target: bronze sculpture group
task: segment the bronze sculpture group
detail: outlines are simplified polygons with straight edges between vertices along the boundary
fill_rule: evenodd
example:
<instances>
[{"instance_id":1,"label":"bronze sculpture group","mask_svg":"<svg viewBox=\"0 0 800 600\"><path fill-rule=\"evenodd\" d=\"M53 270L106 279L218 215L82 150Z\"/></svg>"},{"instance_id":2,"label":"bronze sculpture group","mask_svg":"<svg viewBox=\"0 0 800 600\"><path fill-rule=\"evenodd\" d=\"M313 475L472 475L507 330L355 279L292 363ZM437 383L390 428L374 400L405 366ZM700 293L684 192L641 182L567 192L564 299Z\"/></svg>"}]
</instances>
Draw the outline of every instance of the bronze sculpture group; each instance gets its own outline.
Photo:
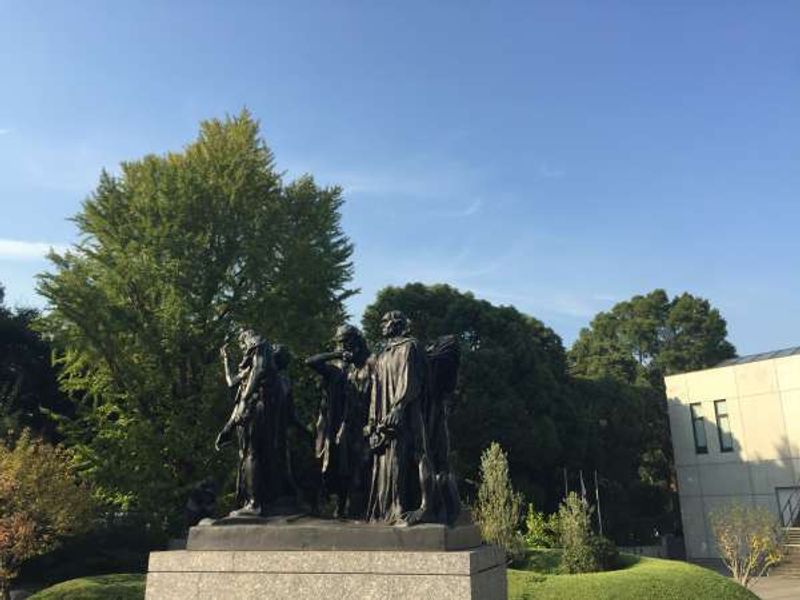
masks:
<instances>
[{"instance_id":1,"label":"bronze sculpture group","mask_svg":"<svg viewBox=\"0 0 800 600\"><path fill-rule=\"evenodd\" d=\"M459 345L454 336L441 337L425 349L409 332L409 320L399 311L389 311L381 320L382 346L373 354L360 330L348 324L337 329L334 339L335 350L310 357L304 363L320 376L322 393L316 428L315 446L324 494L336 496L335 517L397 525L411 525L426 522L453 524L461 507L455 480L448 464L449 438L446 413L455 387L460 359ZM228 386L235 391L234 410L216 440L217 449L237 438L239 453L237 497L239 507L231 516L266 516L296 512L296 489L292 477L286 431L293 425L305 430L295 415L290 381L286 373L289 357L286 347L272 345L252 330L243 330L239 338L243 358L234 374L225 346L221 351Z\"/></svg>"}]
</instances>

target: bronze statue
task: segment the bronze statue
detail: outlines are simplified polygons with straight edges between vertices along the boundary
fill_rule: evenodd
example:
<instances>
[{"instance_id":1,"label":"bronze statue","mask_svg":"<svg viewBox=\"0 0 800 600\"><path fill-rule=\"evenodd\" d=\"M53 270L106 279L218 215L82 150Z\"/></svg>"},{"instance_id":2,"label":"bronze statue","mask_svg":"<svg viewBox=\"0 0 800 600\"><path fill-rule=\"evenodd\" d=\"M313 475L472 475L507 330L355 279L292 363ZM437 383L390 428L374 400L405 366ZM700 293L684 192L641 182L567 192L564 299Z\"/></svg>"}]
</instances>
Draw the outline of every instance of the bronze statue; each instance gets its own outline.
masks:
<instances>
[{"instance_id":1,"label":"bronze statue","mask_svg":"<svg viewBox=\"0 0 800 600\"><path fill-rule=\"evenodd\" d=\"M294 511L296 495L290 469L286 433L288 425L296 423L290 384L287 377L280 375L272 346L253 330L245 329L238 335L243 357L235 374L231 370L227 345L220 348L228 387L236 390L232 414L216 439L215 446L218 450L230 443L235 432L238 443L239 465L237 481L237 504L241 507L232 512L230 516L262 516L270 513Z\"/></svg>"},{"instance_id":2,"label":"bronze statue","mask_svg":"<svg viewBox=\"0 0 800 600\"><path fill-rule=\"evenodd\" d=\"M382 319L383 348L373 357L360 330L348 324L337 329L334 339L335 350L310 357L305 363L322 377L323 396L317 419L315 449L320 465L323 493L336 495L335 516L399 525L411 525L422 522L454 523L461 507L454 476L449 465L448 411L455 389L460 361L459 342L455 336L444 336L425 348L409 334L410 322L400 311L389 311ZM239 337L243 358L235 374L231 370L227 347L221 349L228 386L236 391L233 412L214 443L218 449L232 441L235 433L239 449L237 500L239 507L231 516L263 516L275 514L296 514L298 492L292 473L287 428L292 425L311 435L296 418L291 383L287 370L291 356L286 346L273 346L252 330L244 330Z\"/></svg>"},{"instance_id":3,"label":"bronze statue","mask_svg":"<svg viewBox=\"0 0 800 600\"><path fill-rule=\"evenodd\" d=\"M409 321L400 311L390 311L382 318L382 334L386 340L385 345L375 359L371 380L371 400L366 430L372 455L372 468L367 516L370 520L396 524L413 524L429 518L429 506L431 471L427 447L427 436L423 412L428 374L426 355L416 339L408 335Z\"/></svg>"},{"instance_id":4,"label":"bronze statue","mask_svg":"<svg viewBox=\"0 0 800 600\"><path fill-rule=\"evenodd\" d=\"M334 494L337 498L334 517L362 518L364 509L365 459L365 448L363 433L369 401L369 384L370 352L361 332L352 325L338 327L334 339L336 347L334 351L315 355L306 360L306 364L322 377L323 396L319 408L315 448L317 457L321 463L323 495Z\"/></svg>"}]
</instances>

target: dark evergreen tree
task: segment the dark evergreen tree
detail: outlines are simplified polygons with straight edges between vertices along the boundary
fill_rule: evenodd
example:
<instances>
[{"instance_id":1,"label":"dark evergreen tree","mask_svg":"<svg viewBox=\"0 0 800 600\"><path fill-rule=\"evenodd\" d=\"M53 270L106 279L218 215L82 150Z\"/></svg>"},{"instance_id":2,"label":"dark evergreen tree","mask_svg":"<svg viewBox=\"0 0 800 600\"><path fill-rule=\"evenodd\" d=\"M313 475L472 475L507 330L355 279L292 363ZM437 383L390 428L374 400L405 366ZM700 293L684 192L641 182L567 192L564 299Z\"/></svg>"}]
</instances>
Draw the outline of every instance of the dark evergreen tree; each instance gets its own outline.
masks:
<instances>
[{"instance_id":1,"label":"dark evergreen tree","mask_svg":"<svg viewBox=\"0 0 800 600\"><path fill-rule=\"evenodd\" d=\"M60 392L55 371L51 364L51 351L48 342L31 327L39 313L33 309L10 309L4 305L4 289L0 284L0 438L8 436L15 437L26 428L52 441L56 440L55 419L71 415L73 407L66 396Z\"/></svg>"}]
</instances>

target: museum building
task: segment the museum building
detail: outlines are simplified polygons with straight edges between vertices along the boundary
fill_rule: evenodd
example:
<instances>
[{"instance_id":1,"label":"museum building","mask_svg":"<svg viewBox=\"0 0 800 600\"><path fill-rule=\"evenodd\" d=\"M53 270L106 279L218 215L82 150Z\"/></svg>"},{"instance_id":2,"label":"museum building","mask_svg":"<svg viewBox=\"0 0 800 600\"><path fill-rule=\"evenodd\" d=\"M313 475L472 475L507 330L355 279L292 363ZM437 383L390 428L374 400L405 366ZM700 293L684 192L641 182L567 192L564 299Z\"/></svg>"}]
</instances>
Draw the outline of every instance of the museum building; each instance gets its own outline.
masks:
<instances>
[{"instance_id":1,"label":"museum building","mask_svg":"<svg viewBox=\"0 0 800 600\"><path fill-rule=\"evenodd\" d=\"M706 559L718 557L708 516L716 507L736 501L770 508L785 527L800 525L800 366L800 347L727 360L710 369L668 376L665 381L687 559Z\"/></svg>"}]
</instances>

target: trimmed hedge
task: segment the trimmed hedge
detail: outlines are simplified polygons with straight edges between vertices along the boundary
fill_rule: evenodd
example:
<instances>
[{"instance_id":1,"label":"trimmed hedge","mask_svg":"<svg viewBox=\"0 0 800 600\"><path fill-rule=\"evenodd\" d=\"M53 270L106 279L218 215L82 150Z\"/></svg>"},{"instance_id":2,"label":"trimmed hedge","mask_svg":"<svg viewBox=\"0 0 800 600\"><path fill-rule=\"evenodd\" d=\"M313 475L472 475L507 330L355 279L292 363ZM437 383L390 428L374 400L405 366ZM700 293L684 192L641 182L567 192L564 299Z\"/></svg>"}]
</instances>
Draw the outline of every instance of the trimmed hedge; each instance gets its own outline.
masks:
<instances>
[{"instance_id":1,"label":"trimmed hedge","mask_svg":"<svg viewBox=\"0 0 800 600\"><path fill-rule=\"evenodd\" d=\"M29 600L143 600L145 592L145 575L139 574L115 574L109 575L87 577L69 580L44 589L29 597Z\"/></svg>"},{"instance_id":2,"label":"trimmed hedge","mask_svg":"<svg viewBox=\"0 0 800 600\"><path fill-rule=\"evenodd\" d=\"M621 555L621 569L605 572L571 575L555 575L515 569L508 569L509 600L683 600L692 599L715 600L758 600L757 596L735 582L712 571L685 562Z\"/></svg>"}]
</instances>

